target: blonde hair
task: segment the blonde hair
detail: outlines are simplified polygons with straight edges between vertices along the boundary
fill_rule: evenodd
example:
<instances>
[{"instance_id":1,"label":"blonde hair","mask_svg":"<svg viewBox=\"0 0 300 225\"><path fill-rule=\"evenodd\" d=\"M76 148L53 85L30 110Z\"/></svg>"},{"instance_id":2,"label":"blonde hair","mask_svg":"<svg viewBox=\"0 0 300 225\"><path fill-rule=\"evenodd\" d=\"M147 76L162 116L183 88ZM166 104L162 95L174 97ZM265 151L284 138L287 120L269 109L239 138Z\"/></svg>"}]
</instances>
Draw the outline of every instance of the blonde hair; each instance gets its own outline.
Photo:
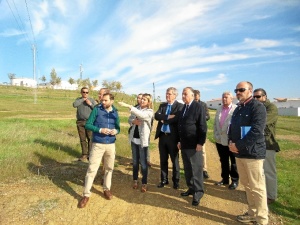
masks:
<instances>
[{"instance_id":1,"label":"blonde hair","mask_svg":"<svg viewBox=\"0 0 300 225\"><path fill-rule=\"evenodd\" d=\"M145 93L142 95L142 98L146 98L148 101L148 108L152 108L152 98L151 94Z\"/></svg>"}]
</instances>

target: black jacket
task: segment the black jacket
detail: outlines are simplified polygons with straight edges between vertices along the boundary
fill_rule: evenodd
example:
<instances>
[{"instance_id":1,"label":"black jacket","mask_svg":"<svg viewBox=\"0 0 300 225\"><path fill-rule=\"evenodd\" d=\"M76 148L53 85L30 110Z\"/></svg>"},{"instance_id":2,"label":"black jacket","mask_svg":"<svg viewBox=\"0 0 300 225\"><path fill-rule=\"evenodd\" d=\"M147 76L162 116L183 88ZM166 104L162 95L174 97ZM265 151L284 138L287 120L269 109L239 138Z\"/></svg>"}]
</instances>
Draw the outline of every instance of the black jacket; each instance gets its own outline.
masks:
<instances>
[{"instance_id":1,"label":"black jacket","mask_svg":"<svg viewBox=\"0 0 300 225\"><path fill-rule=\"evenodd\" d=\"M181 149L196 149L196 145L198 144L202 145L205 143L207 130L206 115L205 109L199 102L193 101L192 101L187 112L186 112L184 116L183 116L186 106L185 106L179 114L180 114L178 122L178 128L181 145Z\"/></svg>"},{"instance_id":2,"label":"black jacket","mask_svg":"<svg viewBox=\"0 0 300 225\"><path fill-rule=\"evenodd\" d=\"M228 134L229 140L236 144L236 146L239 152L238 154L234 155L239 158L258 159L264 159L266 154L266 147L264 135L264 130L266 123L266 110L264 105L251 97L243 103L238 105L238 106L233 113L229 130ZM251 127L248 133L242 138L241 135L241 127L247 126Z\"/></svg>"},{"instance_id":3,"label":"black jacket","mask_svg":"<svg viewBox=\"0 0 300 225\"><path fill-rule=\"evenodd\" d=\"M166 112L168 104L167 102L163 103L160 104L159 108L156 112L154 116L155 120L159 121L156 129L155 139L156 139L160 136L161 130L161 128L163 124L161 121L164 121L164 124L169 124L171 135L175 137L177 141L179 141L178 128L178 123L177 125L179 115L178 112L182 112L181 111L184 105L183 104L178 102L179 101L175 101L172 106L171 109L170 115L175 115L175 117L171 119L167 120L168 116L167 117Z\"/></svg>"}]
</instances>

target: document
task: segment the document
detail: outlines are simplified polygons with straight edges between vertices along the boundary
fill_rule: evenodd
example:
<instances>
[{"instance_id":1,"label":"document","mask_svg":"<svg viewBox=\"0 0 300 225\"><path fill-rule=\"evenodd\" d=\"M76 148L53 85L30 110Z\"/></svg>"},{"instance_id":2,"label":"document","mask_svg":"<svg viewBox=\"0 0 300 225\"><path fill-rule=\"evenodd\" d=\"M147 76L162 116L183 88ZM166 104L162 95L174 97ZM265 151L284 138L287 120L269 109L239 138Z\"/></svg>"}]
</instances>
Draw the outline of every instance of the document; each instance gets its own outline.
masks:
<instances>
[{"instance_id":1,"label":"document","mask_svg":"<svg viewBox=\"0 0 300 225\"><path fill-rule=\"evenodd\" d=\"M241 126L241 138L242 140L247 133L248 133L251 128L251 126Z\"/></svg>"}]
</instances>

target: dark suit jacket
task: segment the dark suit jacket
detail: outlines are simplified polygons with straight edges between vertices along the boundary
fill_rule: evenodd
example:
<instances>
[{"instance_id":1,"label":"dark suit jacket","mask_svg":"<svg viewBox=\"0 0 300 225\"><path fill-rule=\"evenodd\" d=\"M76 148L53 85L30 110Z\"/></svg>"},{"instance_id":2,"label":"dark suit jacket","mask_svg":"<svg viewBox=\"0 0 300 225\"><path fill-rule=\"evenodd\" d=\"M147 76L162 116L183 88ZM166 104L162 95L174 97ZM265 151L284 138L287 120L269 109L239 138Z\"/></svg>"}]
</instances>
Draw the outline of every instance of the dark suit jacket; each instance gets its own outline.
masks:
<instances>
[{"instance_id":1,"label":"dark suit jacket","mask_svg":"<svg viewBox=\"0 0 300 225\"><path fill-rule=\"evenodd\" d=\"M186 112L184 116L183 115L186 106L185 105L181 112L180 114L178 122L178 129L180 138L181 146L182 149L196 149L196 145L198 144L202 145L205 143L207 130L206 116L205 107L198 102L194 101L192 101L187 112Z\"/></svg>"},{"instance_id":2,"label":"dark suit jacket","mask_svg":"<svg viewBox=\"0 0 300 225\"><path fill-rule=\"evenodd\" d=\"M178 123L177 125L178 119L178 115L175 114L177 114L181 111L184 105L183 104L178 102L179 101L175 101L172 106L171 109L170 115L176 115L174 118L168 120L168 115L167 117L166 112L168 104L167 102L160 104L159 108L155 114L154 117L158 122L157 128L156 130L155 139L157 139L160 135L161 130L163 123L160 121L164 121L165 124L169 124L171 135L175 137L177 141L178 139L179 141L178 130Z\"/></svg>"}]
</instances>

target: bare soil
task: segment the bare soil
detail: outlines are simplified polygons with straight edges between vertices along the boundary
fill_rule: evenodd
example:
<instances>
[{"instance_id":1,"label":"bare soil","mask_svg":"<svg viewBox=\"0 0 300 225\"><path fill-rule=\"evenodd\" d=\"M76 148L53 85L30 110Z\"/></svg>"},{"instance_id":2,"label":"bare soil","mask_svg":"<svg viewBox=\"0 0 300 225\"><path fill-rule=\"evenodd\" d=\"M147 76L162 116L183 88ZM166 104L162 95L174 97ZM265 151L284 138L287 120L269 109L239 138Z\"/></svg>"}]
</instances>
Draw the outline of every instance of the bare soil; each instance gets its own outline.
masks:
<instances>
[{"instance_id":1,"label":"bare soil","mask_svg":"<svg viewBox=\"0 0 300 225\"><path fill-rule=\"evenodd\" d=\"M130 164L130 159L117 158L118 165L113 174L112 189L113 199L109 201L104 198L99 176L96 177L92 191L92 195L86 208L80 210L77 206L82 194L87 163L77 162L60 162L41 157L41 166L28 165L33 174L32 178L8 184L0 184L1 207L0 214L0 225L17 224L78 224L82 225L99 224L104 225L123 224L144 225L160 224L169 225L176 224L180 225L201 224L224 224L229 225L242 224L235 220L236 215L243 213L247 208L244 189L241 185L235 190L229 190L228 186L220 187L213 184L220 179L220 165L218 155L214 145L208 141L206 148L208 165L209 179L205 180L205 194L199 206L195 207L191 205L192 197L180 197L180 193L186 189L184 178L180 182L180 190L174 190L171 184L162 189L155 187L159 182L160 175L158 150L151 151L151 158L153 166L150 168L148 181L149 191L143 193L139 190L132 189L132 168ZM277 215L270 213L270 224L283 224L282 219Z\"/></svg>"}]
</instances>

